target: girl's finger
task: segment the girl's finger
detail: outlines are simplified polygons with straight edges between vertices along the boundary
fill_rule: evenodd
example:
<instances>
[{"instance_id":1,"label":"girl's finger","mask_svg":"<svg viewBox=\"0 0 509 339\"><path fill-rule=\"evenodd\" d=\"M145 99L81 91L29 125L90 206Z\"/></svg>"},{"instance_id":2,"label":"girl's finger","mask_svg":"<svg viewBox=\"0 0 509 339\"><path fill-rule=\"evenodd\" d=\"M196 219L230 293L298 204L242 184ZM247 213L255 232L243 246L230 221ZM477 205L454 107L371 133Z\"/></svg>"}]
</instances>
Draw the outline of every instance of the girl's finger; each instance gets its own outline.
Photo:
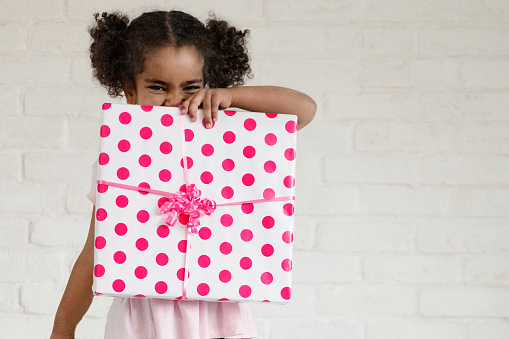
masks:
<instances>
[{"instance_id":1,"label":"girl's finger","mask_svg":"<svg viewBox=\"0 0 509 339\"><path fill-rule=\"evenodd\" d=\"M212 111L214 108L212 102L212 91L208 91L203 100L202 104L204 119L205 127L207 128L211 128L212 126Z\"/></svg>"},{"instance_id":2,"label":"girl's finger","mask_svg":"<svg viewBox=\"0 0 509 339\"><path fill-rule=\"evenodd\" d=\"M187 110L192 122L195 122L197 119L197 112L201 103L202 103L203 97L203 91L199 91L201 92L198 92L190 98L188 99L189 103L188 108Z\"/></svg>"},{"instance_id":3,"label":"girl's finger","mask_svg":"<svg viewBox=\"0 0 509 339\"><path fill-rule=\"evenodd\" d=\"M218 112L222 101L220 97L216 96L213 96L211 99L211 123L215 123L218 119Z\"/></svg>"}]
</instances>

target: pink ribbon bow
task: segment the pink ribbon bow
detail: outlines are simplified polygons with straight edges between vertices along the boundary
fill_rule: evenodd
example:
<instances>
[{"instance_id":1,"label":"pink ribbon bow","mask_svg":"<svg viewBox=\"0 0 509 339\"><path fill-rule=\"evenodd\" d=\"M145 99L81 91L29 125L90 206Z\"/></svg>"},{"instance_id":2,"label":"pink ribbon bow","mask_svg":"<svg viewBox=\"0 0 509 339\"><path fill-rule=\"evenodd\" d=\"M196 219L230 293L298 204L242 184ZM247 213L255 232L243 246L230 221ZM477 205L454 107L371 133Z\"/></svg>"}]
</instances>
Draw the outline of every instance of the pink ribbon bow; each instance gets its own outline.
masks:
<instances>
[{"instance_id":1,"label":"pink ribbon bow","mask_svg":"<svg viewBox=\"0 0 509 339\"><path fill-rule=\"evenodd\" d=\"M207 215L211 215L216 208L216 202L205 198L200 200L201 191L197 189L195 185L192 184L187 186L186 191L176 193L169 197L167 201L160 206L160 212L163 214L168 214L166 222L168 225L173 227L181 215L183 215L189 218L187 225L189 233L198 233L197 228L200 224L200 210Z\"/></svg>"}]
</instances>

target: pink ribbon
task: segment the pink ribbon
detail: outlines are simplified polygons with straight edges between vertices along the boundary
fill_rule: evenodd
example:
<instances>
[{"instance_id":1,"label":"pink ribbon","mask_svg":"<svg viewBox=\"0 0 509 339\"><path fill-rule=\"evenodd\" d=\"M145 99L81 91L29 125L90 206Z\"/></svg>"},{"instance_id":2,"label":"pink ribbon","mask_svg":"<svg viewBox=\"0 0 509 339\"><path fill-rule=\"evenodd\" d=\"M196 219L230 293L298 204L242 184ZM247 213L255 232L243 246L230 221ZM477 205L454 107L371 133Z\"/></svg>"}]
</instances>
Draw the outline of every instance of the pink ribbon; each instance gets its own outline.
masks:
<instances>
[{"instance_id":1,"label":"pink ribbon","mask_svg":"<svg viewBox=\"0 0 509 339\"><path fill-rule=\"evenodd\" d=\"M193 184L187 186L186 192L179 192L168 197L168 201L160 206L160 212L163 214L168 214L166 222L169 226L173 227L181 215L187 216L188 220L187 224L188 232L194 234L198 233L197 228L200 224L200 212L202 212L206 215L211 215L216 208L216 202L205 198L200 200L201 191L197 189L195 185Z\"/></svg>"}]
</instances>

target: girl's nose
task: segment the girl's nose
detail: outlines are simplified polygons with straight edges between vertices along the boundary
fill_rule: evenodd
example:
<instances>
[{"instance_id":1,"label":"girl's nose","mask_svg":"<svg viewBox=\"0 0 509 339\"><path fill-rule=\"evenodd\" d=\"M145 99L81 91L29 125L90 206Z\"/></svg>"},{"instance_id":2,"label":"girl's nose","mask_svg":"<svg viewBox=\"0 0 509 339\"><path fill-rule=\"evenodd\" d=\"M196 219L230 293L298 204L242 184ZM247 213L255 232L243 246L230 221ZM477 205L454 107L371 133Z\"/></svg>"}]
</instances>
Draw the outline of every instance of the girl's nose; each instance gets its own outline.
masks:
<instances>
[{"instance_id":1,"label":"girl's nose","mask_svg":"<svg viewBox=\"0 0 509 339\"><path fill-rule=\"evenodd\" d=\"M172 93L168 93L163 104L163 106L176 107L182 104L185 100L183 93L179 93L171 92Z\"/></svg>"}]
</instances>

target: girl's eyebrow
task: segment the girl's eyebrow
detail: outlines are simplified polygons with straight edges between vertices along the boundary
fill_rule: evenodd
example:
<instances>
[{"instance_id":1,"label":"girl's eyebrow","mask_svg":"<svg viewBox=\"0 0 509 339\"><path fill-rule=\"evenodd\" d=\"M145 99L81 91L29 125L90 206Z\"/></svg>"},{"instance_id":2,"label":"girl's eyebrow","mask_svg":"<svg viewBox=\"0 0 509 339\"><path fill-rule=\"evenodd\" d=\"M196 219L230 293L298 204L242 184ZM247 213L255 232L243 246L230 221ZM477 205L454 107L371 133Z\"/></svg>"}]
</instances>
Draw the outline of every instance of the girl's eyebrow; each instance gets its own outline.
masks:
<instances>
[{"instance_id":1,"label":"girl's eyebrow","mask_svg":"<svg viewBox=\"0 0 509 339\"><path fill-rule=\"evenodd\" d=\"M145 82L150 83L157 84L165 86L168 86L168 83L164 81L157 79L145 79ZM190 85L199 83L203 83L203 79L192 79L194 80L189 80L184 82L182 85L187 86L185 85Z\"/></svg>"},{"instance_id":2,"label":"girl's eyebrow","mask_svg":"<svg viewBox=\"0 0 509 339\"><path fill-rule=\"evenodd\" d=\"M184 85L188 85L200 83L203 83L203 79L193 79L195 80L190 80L185 82Z\"/></svg>"}]
</instances>

